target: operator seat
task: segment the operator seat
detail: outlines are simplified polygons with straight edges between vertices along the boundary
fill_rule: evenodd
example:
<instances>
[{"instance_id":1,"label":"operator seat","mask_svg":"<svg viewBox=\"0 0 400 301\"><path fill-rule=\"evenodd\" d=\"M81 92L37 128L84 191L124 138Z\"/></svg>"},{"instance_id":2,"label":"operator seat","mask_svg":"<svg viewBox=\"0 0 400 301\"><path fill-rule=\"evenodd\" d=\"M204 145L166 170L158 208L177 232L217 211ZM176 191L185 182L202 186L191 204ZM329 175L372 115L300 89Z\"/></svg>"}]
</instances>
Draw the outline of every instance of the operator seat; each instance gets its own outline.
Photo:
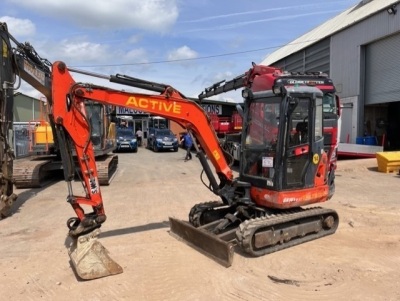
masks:
<instances>
[{"instance_id":1,"label":"operator seat","mask_svg":"<svg viewBox=\"0 0 400 301\"><path fill-rule=\"evenodd\" d=\"M300 144L307 143L308 141L308 122L299 122L296 126L296 135L295 133L296 138L295 141L296 141Z\"/></svg>"}]
</instances>

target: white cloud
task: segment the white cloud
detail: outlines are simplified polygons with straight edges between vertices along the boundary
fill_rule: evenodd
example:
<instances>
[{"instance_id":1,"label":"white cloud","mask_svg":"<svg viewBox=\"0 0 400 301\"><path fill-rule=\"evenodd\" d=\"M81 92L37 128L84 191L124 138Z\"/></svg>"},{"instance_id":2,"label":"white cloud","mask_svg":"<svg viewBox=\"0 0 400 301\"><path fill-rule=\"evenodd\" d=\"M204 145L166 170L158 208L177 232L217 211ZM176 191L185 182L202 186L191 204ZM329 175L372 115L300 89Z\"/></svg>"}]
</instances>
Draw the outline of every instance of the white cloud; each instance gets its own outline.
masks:
<instances>
[{"instance_id":1,"label":"white cloud","mask_svg":"<svg viewBox=\"0 0 400 301\"><path fill-rule=\"evenodd\" d=\"M237 28L260 23L270 22L277 21L281 21L295 19L316 15L329 14L336 12L340 12L343 10L337 9L333 10L328 10L312 12L300 14L290 15L284 15L276 17L264 18L265 19L252 20L221 25L206 28L202 28L190 29L182 32L189 33L205 31L228 30L236 29Z\"/></svg>"},{"instance_id":2,"label":"white cloud","mask_svg":"<svg viewBox=\"0 0 400 301\"><path fill-rule=\"evenodd\" d=\"M21 37L30 36L34 35L36 31L36 27L35 26L30 20L26 19L20 19L12 17L6 16L0 16L0 21L3 22L7 23L8 29L11 34L15 37Z\"/></svg>"},{"instance_id":3,"label":"white cloud","mask_svg":"<svg viewBox=\"0 0 400 301\"><path fill-rule=\"evenodd\" d=\"M282 11L282 10L286 11L297 10L311 10L309 9L315 10L319 8L323 8L330 4L332 5L342 3L347 3L346 0L336 1L330 2L324 1L323 3L299 4L295 6L291 6L275 7L264 9L260 9L249 11L243 11L235 13L222 14L218 15L203 17L182 22L183 23L207 22L212 21L210 20L215 20L240 16L247 15L260 14L264 14L267 12Z\"/></svg>"},{"instance_id":4,"label":"white cloud","mask_svg":"<svg viewBox=\"0 0 400 301\"><path fill-rule=\"evenodd\" d=\"M55 46L58 49L54 49L54 53L58 53L58 56L66 60L74 63L82 61L86 62L101 61L105 62L109 54L108 48L109 49L108 45L104 45L97 43L93 43L86 41L72 41L67 39L63 39L60 44Z\"/></svg>"},{"instance_id":5,"label":"white cloud","mask_svg":"<svg viewBox=\"0 0 400 301\"><path fill-rule=\"evenodd\" d=\"M66 20L67 21L87 28L120 29L137 28L157 32L166 32L177 20L179 13L177 5L177 0L115 0L111 1L107 0L88 1L76 0L63 1L45 0L8 0L18 6L27 8L38 12L43 15Z\"/></svg>"},{"instance_id":6,"label":"white cloud","mask_svg":"<svg viewBox=\"0 0 400 301\"><path fill-rule=\"evenodd\" d=\"M179 48L175 49L168 54L168 60L172 60L170 61L177 60L181 60L197 58L198 57L198 53L187 46L186 45Z\"/></svg>"},{"instance_id":7,"label":"white cloud","mask_svg":"<svg viewBox=\"0 0 400 301\"><path fill-rule=\"evenodd\" d=\"M228 81L234 78L234 77L233 73L229 71L224 71L226 72L219 72L213 76L213 82L218 82L224 80L228 80Z\"/></svg>"},{"instance_id":8,"label":"white cloud","mask_svg":"<svg viewBox=\"0 0 400 301\"><path fill-rule=\"evenodd\" d=\"M149 61L147 57L147 51L143 48L136 48L129 51L125 54L123 56L123 60L128 64L145 64L149 62ZM148 68L148 66L142 66L143 69L143 67Z\"/></svg>"}]
</instances>

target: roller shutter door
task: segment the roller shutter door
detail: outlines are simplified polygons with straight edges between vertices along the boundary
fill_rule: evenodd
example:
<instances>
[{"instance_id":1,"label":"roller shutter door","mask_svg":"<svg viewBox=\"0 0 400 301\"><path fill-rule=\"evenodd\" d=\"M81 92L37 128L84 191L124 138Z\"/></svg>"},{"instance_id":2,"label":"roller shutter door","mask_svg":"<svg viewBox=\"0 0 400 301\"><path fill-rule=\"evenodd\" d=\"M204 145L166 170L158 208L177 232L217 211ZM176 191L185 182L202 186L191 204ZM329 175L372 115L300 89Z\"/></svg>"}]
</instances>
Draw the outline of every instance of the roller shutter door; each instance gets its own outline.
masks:
<instances>
[{"instance_id":1,"label":"roller shutter door","mask_svg":"<svg viewBox=\"0 0 400 301\"><path fill-rule=\"evenodd\" d=\"M400 101L400 34L395 35L375 42L366 46L365 59L366 57L365 80L365 104L367 105L391 102Z\"/></svg>"}]
</instances>

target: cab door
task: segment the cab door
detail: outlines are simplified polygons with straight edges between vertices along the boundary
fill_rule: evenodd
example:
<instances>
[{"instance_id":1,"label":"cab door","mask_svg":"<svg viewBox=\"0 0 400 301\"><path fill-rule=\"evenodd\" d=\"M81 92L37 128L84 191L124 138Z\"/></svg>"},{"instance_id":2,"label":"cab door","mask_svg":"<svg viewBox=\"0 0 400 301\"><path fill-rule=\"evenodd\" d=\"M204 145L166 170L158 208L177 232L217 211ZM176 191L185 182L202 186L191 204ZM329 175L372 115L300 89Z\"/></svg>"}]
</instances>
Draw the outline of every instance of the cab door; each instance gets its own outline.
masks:
<instances>
[{"instance_id":1,"label":"cab door","mask_svg":"<svg viewBox=\"0 0 400 301\"><path fill-rule=\"evenodd\" d=\"M323 136L323 132L322 97L310 94L306 97L292 95L287 98L287 119L286 144L283 165L283 181L282 183L283 189L308 188L314 186L314 180L319 162L324 151Z\"/></svg>"}]
</instances>

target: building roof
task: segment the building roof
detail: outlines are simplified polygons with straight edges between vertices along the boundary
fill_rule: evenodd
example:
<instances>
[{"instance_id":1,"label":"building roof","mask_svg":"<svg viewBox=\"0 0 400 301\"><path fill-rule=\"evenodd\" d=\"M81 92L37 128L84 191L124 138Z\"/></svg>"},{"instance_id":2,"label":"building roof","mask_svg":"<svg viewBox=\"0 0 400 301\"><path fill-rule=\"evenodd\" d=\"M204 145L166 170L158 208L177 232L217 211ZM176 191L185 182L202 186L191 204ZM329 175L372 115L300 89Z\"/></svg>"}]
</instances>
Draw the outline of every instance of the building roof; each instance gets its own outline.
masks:
<instances>
[{"instance_id":1,"label":"building roof","mask_svg":"<svg viewBox=\"0 0 400 301\"><path fill-rule=\"evenodd\" d=\"M357 23L382 10L386 9L399 2L399 0L362 0L359 4L355 5L305 34L284 46L278 49L266 57L261 64L266 65L270 65L284 58L324 39Z\"/></svg>"}]
</instances>

